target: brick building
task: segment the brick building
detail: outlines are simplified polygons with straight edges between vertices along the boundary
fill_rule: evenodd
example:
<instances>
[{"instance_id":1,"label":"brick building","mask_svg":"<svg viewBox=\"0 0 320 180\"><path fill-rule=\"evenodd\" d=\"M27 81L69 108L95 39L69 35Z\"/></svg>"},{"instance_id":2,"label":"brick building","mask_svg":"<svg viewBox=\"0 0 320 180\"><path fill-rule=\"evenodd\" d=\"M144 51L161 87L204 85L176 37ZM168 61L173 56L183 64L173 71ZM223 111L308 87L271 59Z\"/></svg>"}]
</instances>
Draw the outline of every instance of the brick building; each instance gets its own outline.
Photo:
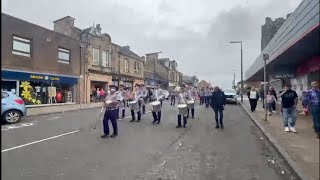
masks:
<instances>
[{"instance_id":1,"label":"brick building","mask_svg":"<svg viewBox=\"0 0 320 180\"><path fill-rule=\"evenodd\" d=\"M85 44L78 40L39 26L11 16L3 13L2 14L1 49L1 63L2 67L1 74L2 75L1 84L2 90L11 91L23 98L28 106L43 106L43 104L70 103L79 103L84 101L81 89L82 84L79 80L83 74L83 68L80 64L84 63L83 52Z\"/></svg>"}]
</instances>

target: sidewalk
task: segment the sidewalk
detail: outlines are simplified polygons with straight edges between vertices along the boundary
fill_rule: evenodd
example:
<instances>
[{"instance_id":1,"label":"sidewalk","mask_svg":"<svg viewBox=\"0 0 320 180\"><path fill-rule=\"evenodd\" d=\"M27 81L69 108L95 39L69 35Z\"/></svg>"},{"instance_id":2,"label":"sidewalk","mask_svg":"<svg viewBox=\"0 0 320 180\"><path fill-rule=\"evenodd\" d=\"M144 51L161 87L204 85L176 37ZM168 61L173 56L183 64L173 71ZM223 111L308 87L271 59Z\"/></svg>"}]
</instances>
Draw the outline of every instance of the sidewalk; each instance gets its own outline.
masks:
<instances>
[{"instance_id":1,"label":"sidewalk","mask_svg":"<svg viewBox=\"0 0 320 180\"><path fill-rule=\"evenodd\" d=\"M319 140L316 136L312 127L313 123L310 115L306 116L300 115L300 111L297 112L298 116L296 126L297 133L291 133L285 132L283 126L282 117L280 113L279 105L277 105L277 113L268 116L268 121L264 121L264 110L262 107L262 103L260 100L257 107L256 112L252 113L250 110L249 100L243 100L245 101L241 104L243 107L260 128L265 131L267 136L271 136L270 140L271 140L286 159L287 159L291 166L297 166L297 168L293 167L296 171L302 170L302 172L297 172L299 175L304 176L308 179L313 180L319 180Z\"/></svg>"}]
</instances>

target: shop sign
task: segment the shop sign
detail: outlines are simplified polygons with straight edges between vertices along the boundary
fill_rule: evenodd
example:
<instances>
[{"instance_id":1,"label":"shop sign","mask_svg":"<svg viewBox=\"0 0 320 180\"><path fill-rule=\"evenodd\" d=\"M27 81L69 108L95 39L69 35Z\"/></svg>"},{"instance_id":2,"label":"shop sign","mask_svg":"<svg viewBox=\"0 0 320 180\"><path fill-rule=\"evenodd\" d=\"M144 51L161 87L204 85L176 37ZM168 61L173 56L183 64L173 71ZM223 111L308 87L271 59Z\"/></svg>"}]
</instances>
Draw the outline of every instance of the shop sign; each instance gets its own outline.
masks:
<instances>
[{"instance_id":1,"label":"shop sign","mask_svg":"<svg viewBox=\"0 0 320 180\"><path fill-rule=\"evenodd\" d=\"M277 74L273 76L275 77L273 78L277 79L281 79L290 78L294 78L295 77L294 74Z\"/></svg>"},{"instance_id":2,"label":"shop sign","mask_svg":"<svg viewBox=\"0 0 320 180\"><path fill-rule=\"evenodd\" d=\"M118 76L113 76L112 79L113 81L117 81L130 82L134 82L135 80L131 78L129 78Z\"/></svg>"},{"instance_id":3,"label":"shop sign","mask_svg":"<svg viewBox=\"0 0 320 180\"><path fill-rule=\"evenodd\" d=\"M290 67L284 66L278 66L274 68L274 72L273 74L275 75L273 75L275 79L281 79L290 78L294 78L295 76L295 69Z\"/></svg>"},{"instance_id":4,"label":"shop sign","mask_svg":"<svg viewBox=\"0 0 320 180\"><path fill-rule=\"evenodd\" d=\"M58 77L53 76L39 75L31 74L30 77L31 80L44 80L49 81L47 80L54 81L58 81L61 79Z\"/></svg>"}]
</instances>

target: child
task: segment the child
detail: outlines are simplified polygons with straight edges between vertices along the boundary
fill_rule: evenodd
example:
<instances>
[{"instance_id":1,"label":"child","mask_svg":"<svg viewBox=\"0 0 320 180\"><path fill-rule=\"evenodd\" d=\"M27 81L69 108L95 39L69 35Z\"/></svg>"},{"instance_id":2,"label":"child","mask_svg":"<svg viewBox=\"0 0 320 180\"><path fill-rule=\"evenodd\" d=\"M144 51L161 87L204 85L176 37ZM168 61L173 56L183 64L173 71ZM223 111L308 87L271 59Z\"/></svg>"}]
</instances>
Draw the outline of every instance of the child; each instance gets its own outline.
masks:
<instances>
[{"instance_id":1,"label":"child","mask_svg":"<svg viewBox=\"0 0 320 180\"><path fill-rule=\"evenodd\" d=\"M275 103L275 99L276 99L274 95L272 95L272 91L268 91L268 94L266 95L267 107L267 108L269 112L268 114L271 115L272 113L272 109L273 111L272 106L273 108L273 103Z\"/></svg>"}]
</instances>

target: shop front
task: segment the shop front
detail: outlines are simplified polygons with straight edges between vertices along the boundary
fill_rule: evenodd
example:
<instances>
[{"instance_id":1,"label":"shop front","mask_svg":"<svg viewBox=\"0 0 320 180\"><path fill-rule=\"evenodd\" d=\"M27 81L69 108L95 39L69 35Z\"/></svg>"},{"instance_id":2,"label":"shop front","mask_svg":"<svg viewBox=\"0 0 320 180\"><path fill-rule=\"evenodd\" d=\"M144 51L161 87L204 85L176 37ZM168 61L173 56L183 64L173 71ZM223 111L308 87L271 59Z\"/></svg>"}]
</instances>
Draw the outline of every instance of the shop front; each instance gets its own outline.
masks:
<instances>
[{"instance_id":1,"label":"shop front","mask_svg":"<svg viewBox=\"0 0 320 180\"><path fill-rule=\"evenodd\" d=\"M86 91L86 103L94 102L98 102L102 100L104 98L99 96L101 91L108 92L108 86L112 84L112 76L106 75L101 74L89 73L86 80L87 84L86 85L87 90ZM105 97L106 93L104 95Z\"/></svg>"},{"instance_id":2,"label":"shop front","mask_svg":"<svg viewBox=\"0 0 320 180\"><path fill-rule=\"evenodd\" d=\"M134 83L134 87L136 84L142 85L140 84L144 84L144 80L139 79L135 79Z\"/></svg>"},{"instance_id":3,"label":"shop front","mask_svg":"<svg viewBox=\"0 0 320 180\"><path fill-rule=\"evenodd\" d=\"M127 88L132 91L134 86L135 80L135 79L129 77L119 76L112 76L112 84L117 86L118 88L120 84L122 84Z\"/></svg>"},{"instance_id":4,"label":"shop front","mask_svg":"<svg viewBox=\"0 0 320 180\"><path fill-rule=\"evenodd\" d=\"M1 83L1 91L10 91L21 97L25 102L26 105L44 105L48 104L69 103L77 102L76 97L76 86L78 83L78 77L76 76L50 74L37 73L24 71L6 70L1 71L2 78Z\"/></svg>"}]
</instances>

